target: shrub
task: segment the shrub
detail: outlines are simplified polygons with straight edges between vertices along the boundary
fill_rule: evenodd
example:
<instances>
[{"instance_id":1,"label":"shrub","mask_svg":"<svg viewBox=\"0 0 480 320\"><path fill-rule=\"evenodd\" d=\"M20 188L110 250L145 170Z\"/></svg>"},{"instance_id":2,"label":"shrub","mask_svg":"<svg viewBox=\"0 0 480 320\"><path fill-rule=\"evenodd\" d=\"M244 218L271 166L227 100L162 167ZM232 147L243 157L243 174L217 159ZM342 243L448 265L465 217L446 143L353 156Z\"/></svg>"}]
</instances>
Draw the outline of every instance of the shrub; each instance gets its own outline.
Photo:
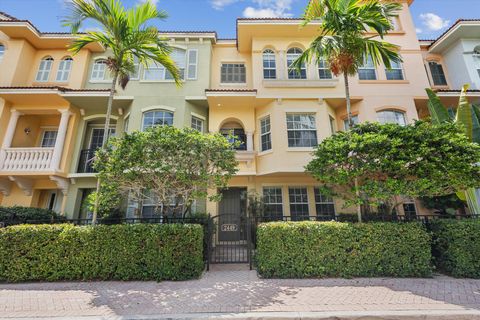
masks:
<instances>
[{"instance_id":1,"label":"shrub","mask_svg":"<svg viewBox=\"0 0 480 320\"><path fill-rule=\"evenodd\" d=\"M433 252L437 268L456 277L463 277L480 278L480 220L434 220L431 225L431 229L433 232Z\"/></svg>"},{"instance_id":2,"label":"shrub","mask_svg":"<svg viewBox=\"0 0 480 320\"><path fill-rule=\"evenodd\" d=\"M60 220L64 220L64 217L60 216L55 212L51 210L42 208L38 208L17 206L11 207L0 207L0 221L9 221L15 223L20 223L28 221L43 221Z\"/></svg>"},{"instance_id":3,"label":"shrub","mask_svg":"<svg viewBox=\"0 0 480 320\"><path fill-rule=\"evenodd\" d=\"M50 281L61 280L182 280L199 277L203 269L202 248L203 235L201 226L189 224L172 224L160 225L146 224L105 226L105 225L79 227L65 224L59 225L21 225L0 229L0 280L15 281L46 280Z\"/></svg>"},{"instance_id":4,"label":"shrub","mask_svg":"<svg viewBox=\"0 0 480 320\"><path fill-rule=\"evenodd\" d=\"M430 236L420 224L414 223L379 223L357 224L330 222L275 222L260 225L258 229L258 236L256 259L259 273L265 277L292 278L324 277L387 276L429 276L431 272Z\"/></svg>"}]
</instances>

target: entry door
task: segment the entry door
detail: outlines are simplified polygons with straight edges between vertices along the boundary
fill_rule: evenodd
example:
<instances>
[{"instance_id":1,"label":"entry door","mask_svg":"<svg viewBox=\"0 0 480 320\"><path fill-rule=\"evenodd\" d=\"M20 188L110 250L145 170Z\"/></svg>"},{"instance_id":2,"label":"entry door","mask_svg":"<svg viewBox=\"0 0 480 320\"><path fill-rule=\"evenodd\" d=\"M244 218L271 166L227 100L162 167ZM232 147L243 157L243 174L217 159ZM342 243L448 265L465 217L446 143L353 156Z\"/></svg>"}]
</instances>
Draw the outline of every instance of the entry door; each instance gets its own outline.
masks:
<instances>
[{"instance_id":1,"label":"entry door","mask_svg":"<svg viewBox=\"0 0 480 320\"><path fill-rule=\"evenodd\" d=\"M230 188L222 191L222 198L219 204L218 234L219 241L233 241L246 240L246 228L245 223L246 219L246 196L247 192L246 188Z\"/></svg>"}]
</instances>

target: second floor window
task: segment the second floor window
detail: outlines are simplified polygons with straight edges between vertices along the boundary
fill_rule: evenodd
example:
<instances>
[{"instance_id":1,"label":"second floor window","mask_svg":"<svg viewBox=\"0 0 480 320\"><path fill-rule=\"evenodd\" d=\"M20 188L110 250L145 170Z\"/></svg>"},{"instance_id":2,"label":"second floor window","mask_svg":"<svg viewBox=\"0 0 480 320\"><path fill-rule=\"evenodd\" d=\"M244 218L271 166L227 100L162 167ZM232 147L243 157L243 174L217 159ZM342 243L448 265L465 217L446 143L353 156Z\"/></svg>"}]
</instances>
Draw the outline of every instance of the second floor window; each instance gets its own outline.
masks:
<instances>
[{"instance_id":1,"label":"second floor window","mask_svg":"<svg viewBox=\"0 0 480 320\"><path fill-rule=\"evenodd\" d=\"M3 58L5 53L5 46L1 44L0 45L0 62Z\"/></svg>"},{"instance_id":2,"label":"second floor window","mask_svg":"<svg viewBox=\"0 0 480 320\"><path fill-rule=\"evenodd\" d=\"M173 112L159 110L157 111L153 111L145 112L143 116L143 119L142 130L146 130L148 128L158 125L167 125L172 126L173 124L173 119L174 115Z\"/></svg>"},{"instance_id":3,"label":"second floor window","mask_svg":"<svg viewBox=\"0 0 480 320\"><path fill-rule=\"evenodd\" d=\"M162 65L154 61L150 61L147 68L144 69L143 76L143 80L151 81L155 81L172 80L174 79L172 74ZM186 59L186 51L178 48L174 48L170 55L172 59L177 67L179 71L180 78L183 80L185 75Z\"/></svg>"},{"instance_id":4,"label":"second floor window","mask_svg":"<svg viewBox=\"0 0 480 320\"><path fill-rule=\"evenodd\" d=\"M305 79L307 78L306 73L306 65L304 64L301 65L300 70L298 70L291 65L300 57L303 52L301 49L297 48L292 48L287 51L287 63L288 75L288 79Z\"/></svg>"},{"instance_id":5,"label":"second floor window","mask_svg":"<svg viewBox=\"0 0 480 320\"><path fill-rule=\"evenodd\" d=\"M139 80L140 72L140 64L139 60L135 55L133 58L133 66L134 70L133 71L130 75L130 80Z\"/></svg>"},{"instance_id":6,"label":"second floor window","mask_svg":"<svg viewBox=\"0 0 480 320\"><path fill-rule=\"evenodd\" d=\"M403 112L392 110L384 110L386 111L381 111L377 112L377 116L378 120L381 124L397 124L403 126L407 125L406 124L405 114Z\"/></svg>"},{"instance_id":7,"label":"second floor window","mask_svg":"<svg viewBox=\"0 0 480 320\"><path fill-rule=\"evenodd\" d=\"M442 65L436 62L432 61L430 63L429 61L429 66L433 83L436 86L446 86L447 84L446 77Z\"/></svg>"},{"instance_id":8,"label":"second floor window","mask_svg":"<svg viewBox=\"0 0 480 320\"><path fill-rule=\"evenodd\" d=\"M402 64L399 62L391 62L391 69L385 69L386 75L387 80L404 80L404 74Z\"/></svg>"},{"instance_id":9,"label":"second floor window","mask_svg":"<svg viewBox=\"0 0 480 320\"><path fill-rule=\"evenodd\" d=\"M318 65L319 79L332 79L332 73L330 69L330 66L326 60L326 59L323 58L319 60Z\"/></svg>"},{"instance_id":10,"label":"second floor window","mask_svg":"<svg viewBox=\"0 0 480 320\"><path fill-rule=\"evenodd\" d=\"M358 70L358 75L360 80L375 80L377 79L375 65L371 56L368 56L365 60L364 64Z\"/></svg>"},{"instance_id":11,"label":"second floor window","mask_svg":"<svg viewBox=\"0 0 480 320\"><path fill-rule=\"evenodd\" d=\"M70 56L66 58L62 59L59 65L59 67L57 71L56 80L58 82L66 82L68 81L72 66L73 60Z\"/></svg>"},{"instance_id":12,"label":"second floor window","mask_svg":"<svg viewBox=\"0 0 480 320\"><path fill-rule=\"evenodd\" d=\"M266 116L260 120L261 134L261 151L266 151L272 149L271 136L270 116Z\"/></svg>"},{"instance_id":13,"label":"second floor window","mask_svg":"<svg viewBox=\"0 0 480 320\"><path fill-rule=\"evenodd\" d=\"M54 59L51 57L46 57L41 60L38 71L36 77L36 81L41 82L47 82L49 79L50 72L53 64Z\"/></svg>"},{"instance_id":14,"label":"second floor window","mask_svg":"<svg viewBox=\"0 0 480 320\"><path fill-rule=\"evenodd\" d=\"M55 130L47 130L43 132L42 140L41 141L41 147L44 148L51 148L55 147L55 144L57 136L57 131Z\"/></svg>"},{"instance_id":15,"label":"second floor window","mask_svg":"<svg viewBox=\"0 0 480 320\"><path fill-rule=\"evenodd\" d=\"M263 71L264 79L276 79L276 64L275 55L274 51L270 49L266 49L263 53Z\"/></svg>"},{"instance_id":16,"label":"second floor window","mask_svg":"<svg viewBox=\"0 0 480 320\"><path fill-rule=\"evenodd\" d=\"M94 62L92 69L91 78L91 80L96 81L100 81L107 80L107 65L106 60L102 59L99 59Z\"/></svg>"},{"instance_id":17,"label":"second floor window","mask_svg":"<svg viewBox=\"0 0 480 320\"><path fill-rule=\"evenodd\" d=\"M313 147L318 145L317 140L317 134L315 120L315 116L312 114L287 114L287 127L288 143L288 147Z\"/></svg>"},{"instance_id":18,"label":"second floor window","mask_svg":"<svg viewBox=\"0 0 480 320\"><path fill-rule=\"evenodd\" d=\"M221 83L246 83L246 69L244 64L242 63L229 63L225 64L222 64L221 69Z\"/></svg>"}]
</instances>

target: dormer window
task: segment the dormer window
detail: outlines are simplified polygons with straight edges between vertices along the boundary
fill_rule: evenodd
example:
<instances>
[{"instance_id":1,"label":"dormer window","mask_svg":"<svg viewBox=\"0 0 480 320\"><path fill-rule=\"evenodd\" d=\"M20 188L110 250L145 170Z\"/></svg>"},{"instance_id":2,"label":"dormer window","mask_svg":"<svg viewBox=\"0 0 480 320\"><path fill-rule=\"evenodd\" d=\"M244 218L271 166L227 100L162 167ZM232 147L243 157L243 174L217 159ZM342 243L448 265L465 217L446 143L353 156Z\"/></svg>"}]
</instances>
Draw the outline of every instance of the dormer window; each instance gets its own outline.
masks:
<instances>
[{"instance_id":1,"label":"dormer window","mask_svg":"<svg viewBox=\"0 0 480 320\"><path fill-rule=\"evenodd\" d=\"M35 80L38 82L47 82L49 79L50 72L54 61L55 60L51 57L46 57L41 60L37 74Z\"/></svg>"},{"instance_id":2,"label":"dormer window","mask_svg":"<svg viewBox=\"0 0 480 320\"><path fill-rule=\"evenodd\" d=\"M71 57L65 57L67 58L62 59L59 66L57 73L56 80L58 82L66 82L68 81L72 66L73 60Z\"/></svg>"}]
</instances>

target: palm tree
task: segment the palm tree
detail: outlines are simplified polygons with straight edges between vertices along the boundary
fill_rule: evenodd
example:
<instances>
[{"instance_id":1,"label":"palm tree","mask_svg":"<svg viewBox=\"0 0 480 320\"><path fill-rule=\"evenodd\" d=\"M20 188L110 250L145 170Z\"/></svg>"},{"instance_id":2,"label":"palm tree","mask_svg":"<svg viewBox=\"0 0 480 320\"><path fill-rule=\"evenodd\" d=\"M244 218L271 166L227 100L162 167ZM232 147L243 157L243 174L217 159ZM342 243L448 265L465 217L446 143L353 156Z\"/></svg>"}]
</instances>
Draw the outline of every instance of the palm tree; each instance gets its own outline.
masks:
<instances>
[{"instance_id":1,"label":"palm tree","mask_svg":"<svg viewBox=\"0 0 480 320\"><path fill-rule=\"evenodd\" d=\"M131 9L126 9L119 0L69 0L69 7L71 14L63 21L65 26L69 27L72 33L78 35L68 48L74 55L91 43L99 43L106 49L110 50L110 55L107 60L107 67L113 77L111 84L107 107L102 148L106 146L109 136L109 130L113 99L117 82L124 90L129 80L129 75L134 72L134 59L137 58L140 64L146 66L151 62L164 66L172 75L177 85L181 85L181 77L178 69L170 56L172 50L165 39L160 38L158 28L147 24L155 19L164 20L167 16L166 11L158 10L149 0ZM99 203L100 179L97 179L97 186L92 223L96 224ZM83 34L77 33L86 20L92 21L99 30L89 31Z\"/></svg>"},{"instance_id":2,"label":"palm tree","mask_svg":"<svg viewBox=\"0 0 480 320\"><path fill-rule=\"evenodd\" d=\"M383 3L378 0L310 0L305 10L302 25L305 26L312 22L320 22L319 35L312 41L310 45L294 63L292 67L298 70L306 63L311 62L318 64L323 58L327 61L333 74L337 76L343 75L345 81L346 101L348 121L350 127L352 126L350 90L348 77L354 75L370 56L376 66L382 62L389 70L392 62L402 62L401 58L398 53L399 48L393 44L383 41L384 36L393 28L392 20L401 7L399 3L387 2ZM377 34L370 36L364 35L372 31Z\"/></svg>"},{"instance_id":3,"label":"palm tree","mask_svg":"<svg viewBox=\"0 0 480 320\"><path fill-rule=\"evenodd\" d=\"M392 62L401 62L402 60L398 53L399 47L393 44L383 41L385 35L394 28L392 22L401 6L400 4L391 2L381 2L377 0L310 0L305 10L302 26L306 26L313 21L319 23L319 35L312 41L310 45L294 63L291 67L299 71L305 63L313 62L317 64L324 59L328 62L331 71L335 76L343 75L345 84L347 116L347 120L350 128L353 126L351 108L349 77L355 75L360 67L364 65L367 59L371 58L376 66L382 62L389 70ZM357 205L358 221L362 222L361 206ZM355 178L355 189L358 197L358 182ZM368 36L366 34L373 31L376 35Z\"/></svg>"}]
</instances>

